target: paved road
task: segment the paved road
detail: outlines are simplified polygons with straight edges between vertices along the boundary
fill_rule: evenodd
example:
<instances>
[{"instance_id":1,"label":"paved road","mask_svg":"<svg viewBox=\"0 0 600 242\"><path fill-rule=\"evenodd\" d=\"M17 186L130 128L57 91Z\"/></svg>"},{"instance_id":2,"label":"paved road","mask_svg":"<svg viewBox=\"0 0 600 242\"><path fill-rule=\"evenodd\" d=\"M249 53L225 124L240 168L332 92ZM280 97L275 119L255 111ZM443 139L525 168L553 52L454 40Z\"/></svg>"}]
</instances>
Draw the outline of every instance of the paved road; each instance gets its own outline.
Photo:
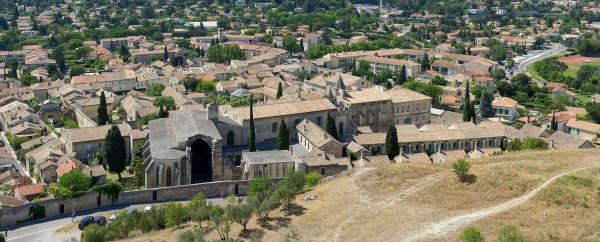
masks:
<instances>
[{"instance_id":1,"label":"paved road","mask_svg":"<svg viewBox=\"0 0 600 242\"><path fill-rule=\"evenodd\" d=\"M14 242L38 242L61 241L69 241L70 238L74 237L78 239L80 238L81 232L77 228L67 232L54 233L59 229L71 223L72 219L69 217L60 217L52 220L29 224L24 224L16 226L12 226L8 228L8 237L7 241ZM134 205L122 205L110 206L98 209L88 210L77 213L75 220L76 223L84 216L95 214L111 214L123 209L134 208L141 210L146 206L154 204L138 204ZM207 200L213 203L221 204L226 203L226 199L216 198L212 198ZM154 203L155 205L160 203Z\"/></svg>"},{"instance_id":2,"label":"paved road","mask_svg":"<svg viewBox=\"0 0 600 242\"><path fill-rule=\"evenodd\" d=\"M550 47L550 48L538 51L530 51L530 53L526 55L515 58L517 65L516 72L525 72L528 65L537 61L550 57L561 54L566 52L567 48L561 44L556 44ZM536 80L538 86L542 87L545 83Z\"/></svg>"}]
</instances>

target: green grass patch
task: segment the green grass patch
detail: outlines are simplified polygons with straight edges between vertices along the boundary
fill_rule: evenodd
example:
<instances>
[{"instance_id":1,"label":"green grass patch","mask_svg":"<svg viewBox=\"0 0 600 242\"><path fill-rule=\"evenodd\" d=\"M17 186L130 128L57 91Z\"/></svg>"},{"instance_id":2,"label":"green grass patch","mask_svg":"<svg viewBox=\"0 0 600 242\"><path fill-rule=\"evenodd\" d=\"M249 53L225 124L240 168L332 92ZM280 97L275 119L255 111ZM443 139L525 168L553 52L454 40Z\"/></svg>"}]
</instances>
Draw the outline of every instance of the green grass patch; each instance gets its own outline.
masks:
<instances>
[{"instance_id":1,"label":"green grass patch","mask_svg":"<svg viewBox=\"0 0 600 242\"><path fill-rule=\"evenodd\" d=\"M542 82L546 82L546 80L539 75L533 66L533 62L526 67L526 73L529 73L533 79Z\"/></svg>"},{"instance_id":2,"label":"green grass patch","mask_svg":"<svg viewBox=\"0 0 600 242\"><path fill-rule=\"evenodd\" d=\"M571 76L570 77L576 78L578 72L581 66L586 65L588 65L598 67L600 68L600 61L596 61L598 62L592 62L573 64L566 64L568 65L568 69L563 73L567 76Z\"/></svg>"}]
</instances>

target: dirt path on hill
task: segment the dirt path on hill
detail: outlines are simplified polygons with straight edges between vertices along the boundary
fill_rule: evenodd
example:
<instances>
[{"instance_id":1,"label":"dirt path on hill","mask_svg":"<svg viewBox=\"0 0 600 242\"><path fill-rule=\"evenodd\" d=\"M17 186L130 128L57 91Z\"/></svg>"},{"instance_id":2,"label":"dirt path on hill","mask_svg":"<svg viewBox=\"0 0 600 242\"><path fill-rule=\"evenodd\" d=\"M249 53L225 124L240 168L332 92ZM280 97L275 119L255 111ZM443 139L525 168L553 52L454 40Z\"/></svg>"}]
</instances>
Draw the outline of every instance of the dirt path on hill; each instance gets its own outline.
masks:
<instances>
[{"instance_id":1,"label":"dirt path on hill","mask_svg":"<svg viewBox=\"0 0 600 242\"><path fill-rule=\"evenodd\" d=\"M562 173L551 178L539 186L519 197L514 198L504 203L491 207L464 214L447 218L436 223L425 226L423 230L417 231L403 241L414 241L432 238L438 238L455 231L476 221L508 210L518 206L526 202L543 189L559 178L574 172L592 168L598 168L598 166L590 166L576 169Z\"/></svg>"},{"instance_id":2,"label":"dirt path on hill","mask_svg":"<svg viewBox=\"0 0 600 242\"><path fill-rule=\"evenodd\" d=\"M363 216L374 216L373 211L387 208L406 198L408 196L418 192L440 180L446 172L442 171L435 174L424 177L418 180L417 183L403 190L396 192L386 199L378 201L373 200L366 191L357 184L359 178L374 170L373 168L365 168L351 175L351 185L355 186L356 190L359 194L359 203L355 212L349 217L339 222L337 227L332 235L332 238L325 238L321 237L321 241L340 241L342 235L345 227L353 222L357 218Z\"/></svg>"}]
</instances>

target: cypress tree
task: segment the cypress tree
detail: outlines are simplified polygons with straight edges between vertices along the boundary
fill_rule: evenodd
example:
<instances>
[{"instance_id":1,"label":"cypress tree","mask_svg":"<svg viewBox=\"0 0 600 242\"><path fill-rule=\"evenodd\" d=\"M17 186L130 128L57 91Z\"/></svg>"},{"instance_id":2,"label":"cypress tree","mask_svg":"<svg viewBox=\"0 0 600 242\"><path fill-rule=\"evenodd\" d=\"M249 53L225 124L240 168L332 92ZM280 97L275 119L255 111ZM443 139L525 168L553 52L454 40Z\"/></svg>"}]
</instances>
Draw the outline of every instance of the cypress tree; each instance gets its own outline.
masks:
<instances>
[{"instance_id":1,"label":"cypress tree","mask_svg":"<svg viewBox=\"0 0 600 242\"><path fill-rule=\"evenodd\" d=\"M553 114L550 127L551 130L556 131L558 128L558 124L555 116L555 112L553 110Z\"/></svg>"},{"instance_id":2,"label":"cypress tree","mask_svg":"<svg viewBox=\"0 0 600 242\"><path fill-rule=\"evenodd\" d=\"M400 72L397 83L395 84L397 85L401 85L406 82L407 78L406 67L403 65Z\"/></svg>"},{"instance_id":3,"label":"cypress tree","mask_svg":"<svg viewBox=\"0 0 600 242\"><path fill-rule=\"evenodd\" d=\"M481 96L480 99L480 113L483 118L488 118L494 116L494 112L492 106L493 97L492 93L488 91L484 91Z\"/></svg>"},{"instance_id":4,"label":"cypress tree","mask_svg":"<svg viewBox=\"0 0 600 242\"><path fill-rule=\"evenodd\" d=\"M335 123L335 121L331 116L329 112L327 115L326 128L326 132L336 139L338 139L338 135L337 130Z\"/></svg>"},{"instance_id":5,"label":"cypress tree","mask_svg":"<svg viewBox=\"0 0 600 242\"><path fill-rule=\"evenodd\" d=\"M10 76L9 74L9 76L13 78L18 78L18 74L17 70L18 68L18 64L17 62L13 62L11 66Z\"/></svg>"},{"instance_id":6,"label":"cypress tree","mask_svg":"<svg viewBox=\"0 0 600 242\"><path fill-rule=\"evenodd\" d=\"M113 124L107 133L105 138L104 149L104 158L108 166L108 170L113 173L117 173L120 181L121 179L121 173L125 170L127 157L125 141L123 138L119 129L116 125Z\"/></svg>"},{"instance_id":7,"label":"cypress tree","mask_svg":"<svg viewBox=\"0 0 600 242\"><path fill-rule=\"evenodd\" d=\"M169 56L168 55L167 47L165 44L163 56L165 62L166 61L167 61Z\"/></svg>"},{"instance_id":8,"label":"cypress tree","mask_svg":"<svg viewBox=\"0 0 600 242\"><path fill-rule=\"evenodd\" d=\"M395 157L399 155L399 147L398 140L397 131L394 125L390 125L387 131L385 143L385 151L387 155L390 160L394 159Z\"/></svg>"},{"instance_id":9,"label":"cypress tree","mask_svg":"<svg viewBox=\"0 0 600 242\"><path fill-rule=\"evenodd\" d=\"M256 151L256 145L255 141L256 137L253 117L253 97L251 93L250 98L250 115L249 132L250 130L249 139L249 151L252 152Z\"/></svg>"},{"instance_id":10,"label":"cypress tree","mask_svg":"<svg viewBox=\"0 0 600 242\"><path fill-rule=\"evenodd\" d=\"M282 84L283 83L279 82L277 90L277 93L276 96L278 100L283 94L283 91Z\"/></svg>"},{"instance_id":11,"label":"cypress tree","mask_svg":"<svg viewBox=\"0 0 600 242\"><path fill-rule=\"evenodd\" d=\"M427 53L425 53L421 62L421 67L422 71L425 71L429 69L430 67L430 61Z\"/></svg>"},{"instance_id":12,"label":"cypress tree","mask_svg":"<svg viewBox=\"0 0 600 242\"><path fill-rule=\"evenodd\" d=\"M104 92L102 91L101 93L99 105L97 110L98 116L98 125L104 125L108 123L109 122L109 118L107 110L106 98Z\"/></svg>"},{"instance_id":13,"label":"cypress tree","mask_svg":"<svg viewBox=\"0 0 600 242\"><path fill-rule=\"evenodd\" d=\"M158 114L159 118L164 118L168 117L168 113L164 108L162 104L159 108L159 112Z\"/></svg>"},{"instance_id":14,"label":"cypress tree","mask_svg":"<svg viewBox=\"0 0 600 242\"><path fill-rule=\"evenodd\" d=\"M463 121L466 122L471 121L471 105L470 100L469 85L469 81L467 81L466 86L465 95L463 105Z\"/></svg>"},{"instance_id":15,"label":"cypress tree","mask_svg":"<svg viewBox=\"0 0 600 242\"><path fill-rule=\"evenodd\" d=\"M288 150L290 145L289 135L289 131L283 119L281 119L278 129L277 146L278 151L279 150Z\"/></svg>"}]
</instances>

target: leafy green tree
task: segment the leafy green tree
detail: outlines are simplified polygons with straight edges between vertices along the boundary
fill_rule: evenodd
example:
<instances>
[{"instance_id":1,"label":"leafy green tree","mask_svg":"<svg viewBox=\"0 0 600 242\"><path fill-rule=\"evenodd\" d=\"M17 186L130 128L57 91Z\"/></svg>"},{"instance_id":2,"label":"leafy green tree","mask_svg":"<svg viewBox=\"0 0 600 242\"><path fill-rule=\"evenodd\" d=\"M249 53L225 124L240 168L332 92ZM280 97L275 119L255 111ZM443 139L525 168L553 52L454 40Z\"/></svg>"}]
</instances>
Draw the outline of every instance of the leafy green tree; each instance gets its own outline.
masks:
<instances>
[{"instance_id":1,"label":"leafy green tree","mask_svg":"<svg viewBox=\"0 0 600 242\"><path fill-rule=\"evenodd\" d=\"M397 132L396 128L393 124L388 127L388 129L386 134L385 147L385 151L389 159L392 160L397 156L399 155L399 146Z\"/></svg>"},{"instance_id":2,"label":"leafy green tree","mask_svg":"<svg viewBox=\"0 0 600 242\"><path fill-rule=\"evenodd\" d=\"M278 186L276 192L278 198L284 203L285 207L289 209L292 201L293 201L294 197L304 189L306 179L305 177L305 173L301 171L290 170L286 174L281 182Z\"/></svg>"},{"instance_id":3,"label":"leafy green tree","mask_svg":"<svg viewBox=\"0 0 600 242\"><path fill-rule=\"evenodd\" d=\"M106 99L104 92L102 90L99 102L99 105L97 109L98 117L98 125L104 125L108 123L110 121L109 118L107 110L107 106Z\"/></svg>"},{"instance_id":4,"label":"leafy green tree","mask_svg":"<svg viewBox=\"0 0 600 242\"><path fill-rule=\"evenodd\" d=\"M336 126L335 121L332 117L330 113L327 113L326 128L326 132L333 137L333 138L338 139L338 134Z\"/></svg>"},{"instance_id":5,"label":"leafy green tree","mask_svg":"<svg viewBox=\"0 0 600 242\"><path fill-rule=\"evenodd\" d=\"M458 176L461 181L465 181L465 179L468 175L470 169L470 165L465 159L461 159L452 164L453 170Z\"/></svg>"},{"instance_id":6,"label":"leafy green tree","mask_svg":"<svg viewBox=\"0 0 600 242\"><path fill-rule=\"evenodd\" d=\"M183 206L179 203L168 203L166 206L165 216L166 226L169 227L178 227L183 223L187 221L188 217L187 215L189 211Z\"/></svg>"},{"instance_id":7,"label":"leafy green tree","mask_svg":"<svg viewBox=\"0 0 600 242\"><path fill-rule=\"evenodd\" d=\"M600 103L589 102L585 107L585 108L592 120L593 120L597 123L600 123Z\"/></svg>"},{"instance_id":8,"label":"leafy green tree","mask_svg":"<svg viewBox=\"0 0 600 242\"><path fill-rule=\"evenodd\" d=\"M69 74L71 77L80 75L84 73L85 71L84 67L80 65L72 65L70 68Z\"/></svg>"},{"instance_id":9,"label":"leafy green tree","mask_svg":"<svg viewBox=\"0 0 600 242\"><path fill-rule=\"evenodd\" d=\"M240 199L237 203L236 205L231 206L229 210L232 220L242 226L244 233L247 229L247 225L250 220L251 219L254 212L253 208L247 203L245 203Z\"/></svg>"},{"instance_id":10,"label":"leafy green tree","mask_svg":"<svg viewBox=\"0 0 600 242\"><path fill-rule=\"evenodd\" d=\"M248 192L247 193L248 197L252 196L256 194L270 191L272 186L271 182L268 177L262 176L261 176L257 178L256 179L249 182Z\"/></svg>"},{"instance_id":11,"label":"leafy green tree","mask_svg":"<svg viewBox=\"0 0 600 242\"><path fill-rule=\"evenodd\" d=\"M432 78L432 84L439 86L446 86L448 82L447 80L446 80L442 77L438 75L437 75Z\"/></svg>"},{"instance_id":12,"label":"leafy green tree","mask_svg":"<svg viewBox=\"0 0 600 242\"><path fill-rule=\"evenodd\" d=\"M498 238L497 236L498 241L503 242L525 242L527 241L523 235L521 233L515 226L511 225L505 225L498 233Z\"/></svg>"},{"instance_id":13,"label":"leafy green tree","mask_svg":"<svg viewBox=\"0 0 600 242\"><path fill-rule=\"evenodd\" d=\"M39 79L29 74L22 74L20 78L21 84L25 86L31 86L31 85L39 82Z\"/></svg>"},{"instance_id":14,"label":"leafy green tree","mask_svg":"<svg viewBox=\"0 0 600 242\"><path fill-rule=\"evenodd\" d=\"M205 233L202 229L198 228L194 229L185 231L179 234L177 238L178 238L178 242L204 242Z\"/></svg>"},{"instance_id":15,"label":"leafy green tree","mask_svg":"<svg viewBox=\"0 0 600 242\"><path fill-rule=\"evenodd\" d=\"M233 220L231 218L230 214L226 213L225 209L218 205L209 205L209 222L217 231L221 239L221 240L225 240L229 239L229 234Z\"/></svg>"},{"instance_id":16,"label":"leafy green tree","mask_svg":"<svg viewBox=\"0 0 600 242\"><path fill-rule=\"evenodd\" d=\"M122 179L121 174L125 169L127 157L125 141L121 134L120 130L117 125L112 125L107 133L105 138L104 149L104 156L107 163L109 171L113 173L117 173L119 181L123 180Z\"/></svg>"},{"instance_id":17,"label":"leafy green tree","mask_svg":"<svg viewBox=\"0 0 600 242\"><path fill-rule=\"evenodd\" d=\"M241 59L245 56L244 52L240 49L238 45L232 44L216 44L210 46L206 54L206 56L210 62L220 63L224 63L228 62L232 60L237 60Z\"/></svg>"},{"instance_id":18,"label":"leafy green tree","mask_svg":"<svg viewBox=\"0 0 600 242\"><path fill-rule=\"evenodd\" d=\"M277 149L280 150L288 150L290 145L290 136L288 128L283 119L281 119L280 124L279 122L277 141Z\"/></svg>"},{"instance_id":19,"label":"leafy green tree","mask_svg":"<svg viewBox=\"0 0 600 242\"><path fill-rule=\"evenodd\" d=\"M506 76L506 74L504 70L500 68L497 68L492 71L492 77L497 81L499 81L505 78Z\"/></svg>"},{"instance_id":20,"label":"leafy green tree","mask_svg":"<svg viewBox=\"0 0 600 242\"><path fill-rule=\"evenodd\" d=\"M146 90L146 94L153 97L157 97L162 95L162 93L166 87L162 84L158 83L160 84L153 84L148 86Z\"/></svg>"},{"instance_id":21,"label":"leafy green tree","mask_svg":"<svg viewBox=\"0 0 600 242\"><path fill-rule=\"evenodd\" d=\"M253 98L251 93L250 98L250 119L249 128L250 132L249 139L249 151L252 152L256 151L256 137L254 124L253 111L253 104L252 100Z\"/></svg>"},{"instance_id":22,"label":"leafy green tree","mask_svg":"<svg viewBox=\"0 0 600 242\"><path fill-rule=\"evenodd\" d=\"M493 98L493 94L491 93L492 92L487 90L482 92L480 99L480 112L482 117L485 118L489 118L494 116L494 111L492 107Z\"/></svg>"},{"instance_id":23,"label":"leafy green tree","mask_svg":"<svg viewBox=\"0 0 600 242\"><path fill-rule=\"evenodd\" d=\"M291 34L288 34L283 37L283 48L289 52L294 53L299 52L301 47L299 46L295 36Z\"/></svg>"},{"instance_id":24,"label":"leafy green tree","mask_svg":"<svg viewBox=\"0 0 600 242\"><path fill-rule=\"evenodd\" d=\"M65 71L67 67L66 64L66 60L64 54L64 48L60 45L57 47L53 49L52 55L55 60L57 65L60 70L60 71L64 72Z\"/></svg>"},{"instance_id":25,"label":"leafy green tree","mask_svg":"<svg viewBox=\"0 0 600 242\"><path fill-rule=\"evenodd\" d=\"M192 197L191 201L189 205L190 215L191 220L196 222L198 223L200 227L202 227L202 223L203 221L207 221L209 218L209 214L207 202L205 195L201 192L200 192L193 197Z\"/></svg>"},{"instance_id":26,"label":"leafy green tree","mask_svg":"<svg viewBox=\"0 0 600 242\"><path fill-rule=\"evenodd\" d=\"M82 242L104 242L105 240L105 234L103 228L96 224L92 223L91 225L86 226L82 234Z\"/></svg>"},{"instance_id":27,"label":"leafy green tree","mask_svg":"<svg viewBox=\"0 0 600 242\"><path fill-rule=\"evenodd\" d=\"M91 177L85 175L81 170L77 169L73 169L60 177L57 182L51 184L50 189L50 193L59 198L69 198L78 197L82 195L90 189L91 185Z\"/></svg>"},{"instance_id":28,"label":"leafy green tree","mask_svg":"<svg viewBox=\"0 0 600 242\"><path fill-rule=\"evenodd\" d=\"M283 93L282 83L280 82L279 81L278 85L276 97L278 99L282 97Z\"/></svg>"},{"instance_id":29,"label":"leafy green tree","mask_svg":"<svg viewBox=\"0 0 600 242\"><path fill-rule=\"evenodd\" d=\"M484 239L480 231L476 228L471 226L471 227L466 228L460 236L460 241L463 242L482 242L485 240Z\"/></svg>"},{"instance_id":30,"label":"leafy green tree","mask_svg":"<svg viewBox=\"0 0 600 242\"><path fill-rule=\"evenodd\" d=\"M306 175L306 186L310 188L315 186L321 181L322 177L319 173L313 171Z\"/></svg>"},{"instance_id":31,"label":"leafy green tree","mask_svg":"<svg viewBox=\"0 0 600 242\"><path fill-rule=\"evenodd\" d=\"M174 98L170 96L159 96L154 99L153 104L155 107L159 107L163 106L164 107L166 111L175 110L176 108L176 106Z\"/></svg>"}]
</instances>

